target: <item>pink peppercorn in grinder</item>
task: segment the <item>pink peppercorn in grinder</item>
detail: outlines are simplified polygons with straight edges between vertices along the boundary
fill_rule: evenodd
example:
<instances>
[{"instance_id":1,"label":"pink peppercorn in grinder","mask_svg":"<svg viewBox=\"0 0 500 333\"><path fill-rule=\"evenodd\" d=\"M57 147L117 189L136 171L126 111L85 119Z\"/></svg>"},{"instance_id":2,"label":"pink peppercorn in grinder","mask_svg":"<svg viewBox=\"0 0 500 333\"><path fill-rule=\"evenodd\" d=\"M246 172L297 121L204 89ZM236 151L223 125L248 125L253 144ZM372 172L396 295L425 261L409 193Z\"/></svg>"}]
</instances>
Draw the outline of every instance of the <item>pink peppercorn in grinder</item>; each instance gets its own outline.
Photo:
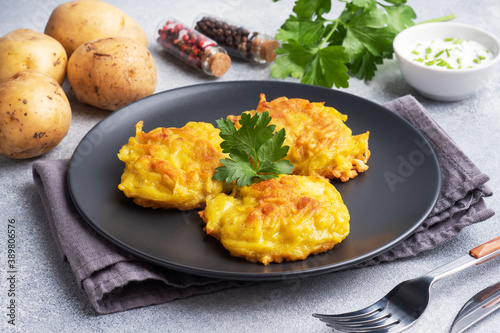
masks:
<instances>
[{"instance_id":1,"label":"pink peppercorn in grinder","mask_svg":"<svg viewBox=\"0 0 500 333\"><path fill-rule=\"evenodd\" d=\"M224 75L231 66L231 59L224 48L220 47L215 41L200 33L194 30L189 28L175 19L169 18L162 21L163 22L158 29L158 35L157 42L165 51L193 67L201 70L205 73L209 75L218 77Z\"/></svg>"},{"instance_id":2,"label":"pink peppercorn in grinder","mask_svg":"<svg viewBox=\"0 0 500 333\"><path fill-rule=\"evenodd\" d=\"M279 42L267 35L257 32L251 32L247 28L220 18L207 14L201 14L195 20L193 25L194 29L214 40L228 52L232 56L247 60L251 60L261 64L273 62L277 55L274 51L279 47Z\"/></svg>"}]
</instances>

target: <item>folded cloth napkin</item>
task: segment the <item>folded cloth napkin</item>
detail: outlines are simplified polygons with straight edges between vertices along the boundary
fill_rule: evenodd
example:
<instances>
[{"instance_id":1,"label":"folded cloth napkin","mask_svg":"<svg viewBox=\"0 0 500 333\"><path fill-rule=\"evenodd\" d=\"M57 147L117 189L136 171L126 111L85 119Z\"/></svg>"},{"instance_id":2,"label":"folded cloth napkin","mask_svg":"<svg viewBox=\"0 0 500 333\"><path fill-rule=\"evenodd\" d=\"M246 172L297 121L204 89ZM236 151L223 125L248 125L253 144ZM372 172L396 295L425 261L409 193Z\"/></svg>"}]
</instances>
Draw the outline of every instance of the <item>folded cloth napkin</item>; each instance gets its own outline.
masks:
<instances>
[{"instance_id":1,"label":"folded cloth napkin","mask_svg":"<svg viewBox=\"0 0 500 333\"><path fill-rule=\"evenodd\" d=\"M86 292L93 306L98 313L104 314L117 312L144 306L163 303L179 298L216 291L221 289L244 284L244 282L232 281L224 281L187 274L161 268L139 260L126 252L119 249L99 235L79 214L70 197L66 179L69 160L40 160L33 163L33 174L35 182L47 215L51 230L58 248L63 258L68 261L76 277L77 281Z\"/></svg>"},{"instance_id":2,"label":"folded cloth napkin","mask_svg":"<svg viewBox=\"0 0 500 333\"><path fill-rule=\"evenodd\" d=\"M86 292L92 304L97 312L103 314L116 312L149 305L164 303L175 299L220 290L226 288L245 285L250 282L221 280L191 275L155 266L137 259L113 245L96 233L81 217L71 201L66 182L68 160L38 160L33 163L33 177L48 217L51 230L61 254L69 263L79 284ZM439 199L431 214L415 233L399 245L387 252L360 265L364 266L411 256L434 247L459 233L464 227L491 217L495 213L485 206L483 197L492 195L491 190L484 184L490 179L478 169L431 118L420 104L412 96L406 96L384 105L384 106L405 118L420 130L429 140L437 153L442 172L442 187Z\"/></svg>"},{"instance_id":3,"label":"folded cloth napkin","mask_svg":"<svg viewBox=\"0 0 500 333\"><path fill-rule=\"evenodd\" d=\"M464 228L474 223L483 221L494 215L494 211L486 207L483 197L491 196L493 192L486 184L490 177L481 172L476 166L430 116L420 103L413 97L408 95L385 104L385 107L406 119L426 137L436 153L441 171L441 191L435 206L422 225L406 240L385 253L365 262L357 266L362 267L396 259L413 256L423 251L431 249L456 235Z\"/></svg>"}]
</instances>

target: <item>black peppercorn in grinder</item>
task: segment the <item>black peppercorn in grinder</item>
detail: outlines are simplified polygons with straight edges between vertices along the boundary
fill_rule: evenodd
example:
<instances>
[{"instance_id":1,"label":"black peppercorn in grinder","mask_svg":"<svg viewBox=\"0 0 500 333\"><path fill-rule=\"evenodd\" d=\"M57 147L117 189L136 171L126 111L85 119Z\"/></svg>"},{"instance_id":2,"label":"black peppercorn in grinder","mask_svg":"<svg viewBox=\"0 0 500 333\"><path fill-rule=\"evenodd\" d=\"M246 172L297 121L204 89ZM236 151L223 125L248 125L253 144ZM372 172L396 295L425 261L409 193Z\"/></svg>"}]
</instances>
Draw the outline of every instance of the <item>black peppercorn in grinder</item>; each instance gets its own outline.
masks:
<instances>
[{"instance_id":1,"label":"black peppercorn in grinder","mask_svg":"<svg viewBox=\"0 0 500 333\"><path fill-rule=\"evenodd\" d=\"M251 32L246 28L222 19L216 17L212 15L202 14L197 17L193 25L195 30L214 40L227 51L229 55L243 59L260 63L271 63L276 57L275 49L279 47L279 43L270 36L257 32Z\"/></svg>"}]
</instances>

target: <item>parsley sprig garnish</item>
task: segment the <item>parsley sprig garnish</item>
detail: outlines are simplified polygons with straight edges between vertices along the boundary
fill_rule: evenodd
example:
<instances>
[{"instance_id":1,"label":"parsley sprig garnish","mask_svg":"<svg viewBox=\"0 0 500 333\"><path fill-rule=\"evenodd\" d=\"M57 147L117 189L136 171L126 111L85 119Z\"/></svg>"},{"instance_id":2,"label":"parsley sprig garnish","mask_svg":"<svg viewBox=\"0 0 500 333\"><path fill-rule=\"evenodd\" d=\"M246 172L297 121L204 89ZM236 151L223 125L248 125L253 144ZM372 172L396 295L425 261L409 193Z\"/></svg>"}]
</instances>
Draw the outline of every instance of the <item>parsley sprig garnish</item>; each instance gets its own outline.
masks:
<instances>
[{"instance_id":1,"label":"parsley sprig garnish","mask_svg":"<svg viewBox=\"0 0 500 333\"><path fill-rule=\"evenodd\" d=\"M332 0L297 0L293 9L293 14L283 24L276 35L276 39L282 42L281 47L275 51L278 55L271 68L271 76L275 78L285 78L289 76L300 79L302 83L327 87L347 88L350 75L369 81L374 77L378 65L382 64L384 59L392 58L393 52L392 43L396 35L404 29L414 25L415 13L413 9L406 4L406 0L387 0L383 1L369 0L338 0L346 4L338 19L328 19L323 16L331 11ZM432 20L433 22L452 19L454 15Z\"/></svg>"},{"instance_id":2,"label":"parsley sprig garnish","mask_svg":"<svg viewBox=\"0 0 500 333\"><path fill-rule=\"evenodd\" d=\"M229 183L236 181L239 186L252 185L254 178L261 179L266 179L275 178L282 174L289 174L293 171L293 166L289 161L284 159L287 155L289 147L283 145L286 135L284 127L275 133L275 125L270 125L271 118L267 111L262 113L256 113L253 116L247 113L243 113L239 121L241 126L238 130L229 119L223 118L216 120L218 126L220 130L220 137L225 140L220 145L224 153L229 154L229 158L220 160L223 165L215 169L215 173L213 179Z\"/></svg>"}]
</instances>

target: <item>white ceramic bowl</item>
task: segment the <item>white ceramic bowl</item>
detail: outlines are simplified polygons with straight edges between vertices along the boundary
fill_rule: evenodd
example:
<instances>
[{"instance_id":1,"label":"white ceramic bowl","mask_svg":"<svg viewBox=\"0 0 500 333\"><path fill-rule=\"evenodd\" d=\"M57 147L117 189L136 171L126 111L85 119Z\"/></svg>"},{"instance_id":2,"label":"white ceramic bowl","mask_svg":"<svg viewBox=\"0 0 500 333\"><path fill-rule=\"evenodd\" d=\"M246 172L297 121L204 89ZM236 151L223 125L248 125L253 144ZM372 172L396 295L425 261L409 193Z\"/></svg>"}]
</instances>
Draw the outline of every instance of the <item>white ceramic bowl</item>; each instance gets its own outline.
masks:
<instances>
[{"instance_id":1,"label":"white ceramic bowl","mask_svg":"<svg viewBox=\"0 0 500 333\"><path fill-rule=\"evenodd\" d=\"M425 23L413 26L402 31L394 39L393 46L399 68L406 81L422 95L431 99L442 101L457 101L473 95L478 90L487 85L494 76L500 60L500 40L490 33L472 26L453 22L440 22L438 23ZM452 37L475 41L494 53L494 58L489 62L475 68L463 69L451 69L430 67L413 60L410 54L418 42L449 38Z\"/></svg>"}]
</instances>

